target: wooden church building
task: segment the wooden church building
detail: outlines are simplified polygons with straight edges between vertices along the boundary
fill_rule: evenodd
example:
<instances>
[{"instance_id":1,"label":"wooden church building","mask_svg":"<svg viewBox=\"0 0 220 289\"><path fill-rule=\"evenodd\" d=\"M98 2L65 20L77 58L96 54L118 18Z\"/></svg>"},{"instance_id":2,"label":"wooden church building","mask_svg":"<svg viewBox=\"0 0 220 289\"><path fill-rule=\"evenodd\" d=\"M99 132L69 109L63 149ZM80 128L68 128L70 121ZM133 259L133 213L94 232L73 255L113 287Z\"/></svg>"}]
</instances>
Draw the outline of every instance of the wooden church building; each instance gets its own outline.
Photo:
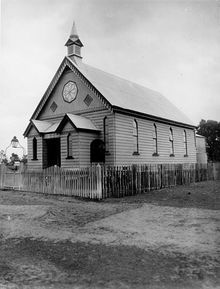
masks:
<instances>
[{"instance_id":1,"label":"wooden church building","mask_svg":"<svg viewBox=\"0 0 220 289\"><path fill-rule=\"evenodd\" d=\"M108 165L124 165L158 163L196 163L196 148L195 127L187 117L162 95L157 92L85 64L80 53L83 45L79 38L74 23L70 35L66 44L68 53L61 64L34 112L24 134L28 141L28 169L41 169L56 165L65 168L72 168L87 167L94 163L104 163Z\"/></svg>"}]
</instances>

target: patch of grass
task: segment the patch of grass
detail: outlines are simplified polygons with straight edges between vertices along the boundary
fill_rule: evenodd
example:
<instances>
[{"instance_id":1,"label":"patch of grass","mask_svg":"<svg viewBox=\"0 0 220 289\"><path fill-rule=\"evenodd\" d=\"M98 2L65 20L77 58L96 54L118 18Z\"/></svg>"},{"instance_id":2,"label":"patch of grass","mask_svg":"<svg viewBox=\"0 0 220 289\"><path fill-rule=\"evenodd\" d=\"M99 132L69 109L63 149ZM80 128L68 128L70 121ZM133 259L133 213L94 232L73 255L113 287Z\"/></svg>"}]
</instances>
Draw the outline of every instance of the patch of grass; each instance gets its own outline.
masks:
<instances>
[{"instance_id":1,"label":"patch of grass","mask_svg":"<svg viewBox=\"0 0 220 289\"><path fill-rule=\"evenodd\" d=\"M207 280L213 284L218 284L220 281L216 264L219 262L209 256L185 255L179 252L166 254L153 250L146 251L133 246L108 246L100 244L91 244L79 242L73 243L68 241L53 243L55 242L41 241L27 238L25 239L15 240L11 239L7 241L7 250L1 243L0 250L1 260L4 271L0 270L0 281L3 276L8 276L6 271L12 268L7 265L7 262L14 262L23 258L38 262L44 260L57 268L59 272L63 272L60 276L65 276L65 279L60 280L52 275L51 279L46 281L52 284L62 282L85 288L149 288L172 288L201 288L201 284ZM39 275L37 279L29 277L24 284L34 285L37 281L37 284L44 284L46 275ZM18 285L23 284L24 280L18 277L23 275L16 276L16 271L14 271L14 275L10 274L11 281L16 280ZM31 271L33 275L36 272ZM11 257L8 259L9 253Z\"/></svg>"},{"instance_id":2,"label":"patch of grass","mask_svg":"<svg viewBox=\"0 0 220 289\"><path fill-rule=\"evenodd\" d=\"M105 202L110 203L138 204L149 203L156 205L163 206L183 207L194 208L199 208L216 210L220 210L220 181L208 181L206 182L201 182L192 184L185 186L180 186L147 192L133 196L126 197L119 199L114 198L105 200Z\"/></svg>"}]
</instances>

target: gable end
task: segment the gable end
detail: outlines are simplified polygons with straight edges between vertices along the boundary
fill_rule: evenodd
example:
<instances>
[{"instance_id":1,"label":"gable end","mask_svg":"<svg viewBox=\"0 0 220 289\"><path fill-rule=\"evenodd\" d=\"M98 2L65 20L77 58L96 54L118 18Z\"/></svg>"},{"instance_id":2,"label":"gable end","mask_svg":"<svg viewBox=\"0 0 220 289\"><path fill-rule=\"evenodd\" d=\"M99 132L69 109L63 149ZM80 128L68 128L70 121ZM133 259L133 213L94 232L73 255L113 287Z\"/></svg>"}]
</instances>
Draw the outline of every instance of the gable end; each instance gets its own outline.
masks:
<instances>
[{"instance_id":1,"label":"gable end","mask_svg":"<svg viewBox=\"0 0 220 289\"><path fill-rule=\"evenodd\" d=\"M36 119L39 115L50 96L57 83L64 71L68 69L68 68L76 74L91 91L95 94L108 109L111 109L111 105L99 91L88 81L72 62L66 57L65 57L61 64L52 80L47 89L40 102L34 112L31 118L32 119Z\"/></svg>"}]
</instances>

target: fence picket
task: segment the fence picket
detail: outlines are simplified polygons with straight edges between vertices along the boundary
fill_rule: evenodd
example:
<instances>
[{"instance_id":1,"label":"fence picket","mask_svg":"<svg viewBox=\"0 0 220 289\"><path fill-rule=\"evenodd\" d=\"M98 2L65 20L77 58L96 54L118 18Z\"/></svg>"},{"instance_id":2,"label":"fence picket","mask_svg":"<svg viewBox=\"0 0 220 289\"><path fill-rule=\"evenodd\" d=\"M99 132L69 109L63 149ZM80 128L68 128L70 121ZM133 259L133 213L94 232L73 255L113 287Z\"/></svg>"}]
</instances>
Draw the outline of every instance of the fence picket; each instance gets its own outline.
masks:
<instances>
[{"instance_id":1,"label":"fence picket","mask_svg":"<svg viewBox=\"0 0 220 289\"><path fill-rule=\"evenodd\" d=\"M47 194L60 194L70 196L77 196L85 198L96 199L115 197L120 197L142 193L147 191L180 185L184 185L190 183L214 179L214 164L156 164L124 166L92 166L88 168L67 170L56 167L47 168L41 171L12 171L0 164L0 188L9 187L15 189L42 193Z\"/></svg>"}]
</instances>

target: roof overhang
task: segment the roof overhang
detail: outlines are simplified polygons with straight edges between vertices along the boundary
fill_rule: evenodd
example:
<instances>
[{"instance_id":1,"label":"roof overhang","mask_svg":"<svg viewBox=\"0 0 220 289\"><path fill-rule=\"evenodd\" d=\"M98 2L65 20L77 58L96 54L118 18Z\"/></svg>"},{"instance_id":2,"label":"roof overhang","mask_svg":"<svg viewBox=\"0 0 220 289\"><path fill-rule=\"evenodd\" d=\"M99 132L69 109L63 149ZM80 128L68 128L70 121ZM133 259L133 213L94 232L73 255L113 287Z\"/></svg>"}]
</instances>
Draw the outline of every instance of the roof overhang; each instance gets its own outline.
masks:
<instances>
[{"instance_id":1,"label":"roof overhang","mask_svg":"<svg viewBox=\"0 0 220 289\"><path fill-rule=\"evenodd\" d=\"M24 134L25 137L27 137L31 127L33 125L36 129L39 134L58 133L62 132L62 130L65 124L69 121L73 127L77 130L83 130L87 131L100 132L100 129L97 128L90 119L77 115L72 114L70 113L66 113L62 119L62 120L56 122L52 122L45 120L36 120L32 119L29 125Z\"/></svg>"},{"instance_id":2,"label":"roof overhang","mask_svg":"<svg viewBox=\"0 0 220 289\"><path fill-rule=\"evenodd\" d=\"M134 117L141 117L141 118L150 120L156 122L178 126L182 126L182 127L194 129L198 127L195 125L178 122L168 119L162 118L155 116L131 110L120 108L122 107L112 106L113 111L116 112L123 114L130 115Z\"/></svg>"},{"instance_id":3,"label":"roof overhang","mask_svg":"<svg viewBox=\"0 0 220 289\"><path fill-rule=\"evenodd\" d=\"M76 130L84 130L89 131L100 132L100 129L97 128L90 119L78 115L70 114L72 113L67 113L63 118L57 128L57 132L61 132L65 124L69 121L73 126Z\"/></svg>"}]
</instances>

